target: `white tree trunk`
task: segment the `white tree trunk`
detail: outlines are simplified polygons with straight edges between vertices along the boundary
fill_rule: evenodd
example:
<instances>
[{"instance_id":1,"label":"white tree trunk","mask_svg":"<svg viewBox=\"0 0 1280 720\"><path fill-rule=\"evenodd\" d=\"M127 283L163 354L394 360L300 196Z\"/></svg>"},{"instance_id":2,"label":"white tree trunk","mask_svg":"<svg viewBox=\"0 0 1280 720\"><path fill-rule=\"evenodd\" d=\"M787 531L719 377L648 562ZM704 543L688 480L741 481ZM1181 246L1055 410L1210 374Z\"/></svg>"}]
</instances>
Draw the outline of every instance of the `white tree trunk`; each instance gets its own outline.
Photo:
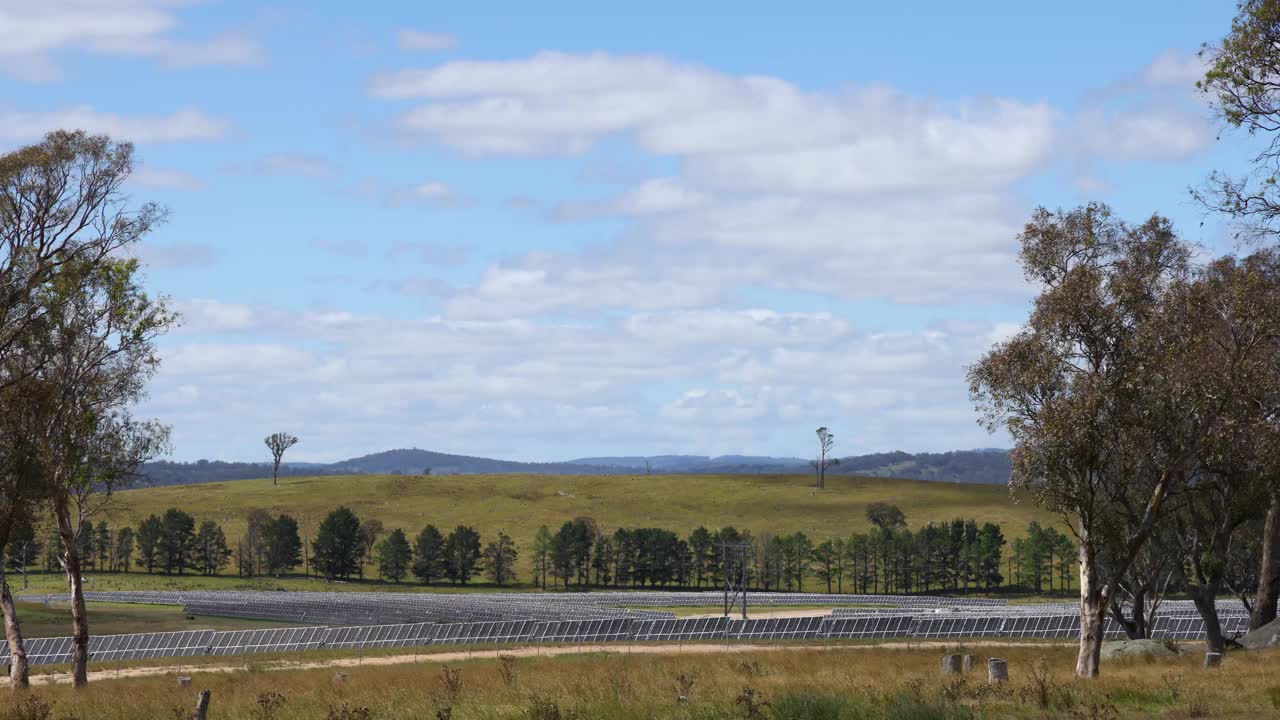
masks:
<instances>
[{"instance_id":1,"label":"white tree trunk","mask_svg":"<svg viewBox=\"0 0 1280 720\"><path fill-rule=\"evenodd\" d=\"M88 687L87 675L89 632L84 595L81 563L76 544L76 529L72 523L66 501L57 504L55 514L64 546L65 556L64 568L68 579L71 598L71 609L73 629L72 658L73 685L77 688Z\"/></svg>"},{"instance_id":2,"label":"white tree trunk","mask_svg":"<svg viewBox=\"0 0 1280 720\"><path fill-rule=\"evenodd\" d=\"M25 649L25 644L16 615L16 608L7 581L0 570L0 608L2 608L6 640L9 648L10 687L15 690L29 688L29 666Z\"/></svg>"},{"instance_id":3,"label":"white tree trunk","mask_svg":"<svg viewBox=\"0 0 1280 720\"><path fill-rule=\"evenodd\" d=\"M1092 558L1086 550L1087 534L1081 532L1080 555L1080 628L1079 647L1076 670L1076 676L1083 678L1093 678L1098 676L1108 598L1104 596L1098 583L1097 571Z\"/></svg>"}]
</instances>

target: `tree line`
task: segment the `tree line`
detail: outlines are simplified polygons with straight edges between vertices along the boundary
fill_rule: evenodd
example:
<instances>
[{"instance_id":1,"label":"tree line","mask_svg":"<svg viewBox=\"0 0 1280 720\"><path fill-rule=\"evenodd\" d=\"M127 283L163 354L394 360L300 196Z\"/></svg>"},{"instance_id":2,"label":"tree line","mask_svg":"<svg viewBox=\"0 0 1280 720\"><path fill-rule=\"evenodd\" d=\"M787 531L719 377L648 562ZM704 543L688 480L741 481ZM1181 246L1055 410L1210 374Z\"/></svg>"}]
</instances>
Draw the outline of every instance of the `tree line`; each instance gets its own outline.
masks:
<instances>
[{"instance_id":1,"label":"tree line","mask_svg":"<svg viewBox=\"0 0 1280 720\"><path fill-rule=\"evenodd\" d=\"M533 582L544 589L600 587L627 588L720 588L728 577L738 582L744 576L749 587L765 591L812 591L821 589L805 582L816 578L827 592L891 593L991 591L1005 583L1001 570L1004 534L997 524L963 520L929 524L914 531L907 528L905 515L894 505L873 502L866 510L873 530L815 542L803 532L757 535L730 526L713 531L701 526L682 538L674 531L658 528L620 528L607 533L591 518L581 517L564 523L555 533L545 526L539 528L531 545ZM742 553L725 554L724 546L747 545L745 569Z\"/></svg>"}]
</instances>

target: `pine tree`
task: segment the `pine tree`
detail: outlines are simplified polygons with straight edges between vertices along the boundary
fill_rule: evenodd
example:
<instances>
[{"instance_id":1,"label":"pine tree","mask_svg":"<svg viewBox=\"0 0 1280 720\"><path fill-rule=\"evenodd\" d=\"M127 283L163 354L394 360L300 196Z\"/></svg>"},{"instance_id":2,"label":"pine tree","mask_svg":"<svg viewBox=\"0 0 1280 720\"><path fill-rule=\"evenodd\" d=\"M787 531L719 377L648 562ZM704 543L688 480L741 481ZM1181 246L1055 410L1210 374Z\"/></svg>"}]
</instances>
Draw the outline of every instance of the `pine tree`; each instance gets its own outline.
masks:
<instances>
[{"instance_id":1,"label":"pine tree","mask_svg":"<svg viewBox=\"0 0 1280 720\"><path fill-rule=\"evenodd\" d=\"M471 527L458 525L445 541L446 574L453 583L466 584L475 573L482 569L479 565L481 557L481 546L479 533Z\"/></svg>"},{"instance_id":2,"label":"pine tree","mask_svg":"<svg viewBox=\"0 0 1280 720\"><path fill-rule=\"evenodd\" d=\"M156 566L161 564L161 555L160 550L161 540L164 533L163 523L159 517L153 514L141 523L136 536L138 547L138 565L145 568L148 573L152 573Z\"/></svg>"},{"instance_id":3,"label":"pine tree","mask_svg":"<svg viewBox=\"0 0 1280 720\"><path fill-rule=\"evenodd\" d=\"M134 547L134 532L132 528L126 527L120 529L117 533L115 543L115 554L117 567L127 573L129 570L133 555Z\"/></svg>"},{"instance_id":4,"label":"pine tree","mask_svg":"<svg viewBox=\"0 0 1280 720\"><path fill-rule=\"evenodd\" d=\"M193 557L194 564L203 574L211 576L218 574L230 559L231 552L227 544L224 531L215 521L203 521L193 541L194 548Z\"/></svg>"},{"instance_id":5,"label":"pine tree","mask_svg":"<svg viewBox=\"0 0 1280 720\"><path fill-rule=\"evenodd\" d=\"M513 580L515 576L514 569L518 554L517 547L510 537L503 531L499 531L497 540L489 543L483 553L486 571L495 584L502 586Z\"/></svg>"},{"instance_id":6,"label":"pine tree","mask_svg":"<svg viewBox=\"0 0 1280 720\"><path fill-rule=\"evenodd\" d=\"M313 545L312 561L317 570L329 578L348 578L356 572L360 557L360 522L355 513L345 506L341 506L330 513L319 526Z\"/></svg>"},{"instance_id":7,"label":"pine tree","mask_svg":"<svg viewBox=\"0 0 1280 720\"><path fill-rule=\"evenodd\" d=\"M396 528L383 540L379 544L377 550L379 572L382 577L398 583L407 573L412 561L412 550L402 529Z\"/></svg>"},{"instance_id":8,"label":"pine tree","mask_svg":"<svg viewBox=\"0 0 1280 720\"><path fill-rule=\"evenodd\" d=\"M552 536L546 525L541 525L535 536L533 546L533 566L535 583L545 590L546 586L546 577L551 567L550 559L552 546Z\"/></svg>"},{"instance_id":9,"label":"pine tree","mask_svg":"<svg viewBox=\"0 0 1280 720\"><path fill-rule=\"evenodd\" d=\"M281 514L262 529L263 562L267 573L278 576L302 563L302 541L299 533L297 521L289 515Z\"/></svg>"},{"instance_id":10,"label":"pine tree","mask_svg":"<svg viewBox=\"0 0 1280 720\"><path fill-rule=\"evenodd\" d=\"M112 547L112 534L105 520L98 524L95 541L95 547L98 554L98 559L97 566L99 571L109 571L114 569L110 563L110 559Z\"/></svg>"},{"instance_id":11,"label":"pine tree","mask_svg":"<svg viewBox=\"0 0 1280 720\"><path fill-rule=\"evenodd\" d=\"M158 550L160 562L167 574L176 571L181 576L190 564L195 547L195 520L189 513L171 507L165 513L161 521L162 529Z\"/></svg>"},{"instance_id":12,"label":"pine tree","mask_svg":"<svg viewBox=\"0 0 1280 720\"><path fill-rule=\"evenodd\" d=\"M445 575L445 543L444 538L438 529L433 525L428 524L419 534L415 541L413 565L413 573L422 583L426 584Z\"/></svg>"}]
</instances>

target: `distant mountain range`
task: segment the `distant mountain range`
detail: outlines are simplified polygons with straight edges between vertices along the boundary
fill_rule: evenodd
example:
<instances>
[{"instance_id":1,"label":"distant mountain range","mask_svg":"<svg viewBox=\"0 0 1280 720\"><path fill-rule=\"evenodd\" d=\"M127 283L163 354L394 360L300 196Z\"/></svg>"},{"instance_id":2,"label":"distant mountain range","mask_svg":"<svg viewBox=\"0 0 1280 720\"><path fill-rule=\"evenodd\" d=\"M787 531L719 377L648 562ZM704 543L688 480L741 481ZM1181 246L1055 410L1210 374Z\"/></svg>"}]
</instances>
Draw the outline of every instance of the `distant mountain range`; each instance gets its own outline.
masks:
<instances>
[{"instance_id":1,"label":"distant mountain range","mask_svg":"<svg viewBox=\"0 0 1280 720\"><path fill-rule=\"evenodd\" d=\"M617 475L699 473L738 474L742 473L805 474L813 472L808 460L802 458L737 455L715 456L676 455L646 456L594 457L557 462L539 463L498 460L433 452L414 448L391 450L333 463L288 462L280 468L281 476L348 474L425 474L440 475L498 473L528 473L566 475ZM829 468L828 474L847 474L964 483L1002 484L1008 481L1010 468L1008 450L985 448L976 450L913 454L899 451L841 458L839 464ZM177 485L259 478L270 475L271 464L199 460L193 463L153 462L143 465L141 486Z\"/></svg>"}]
</instances>

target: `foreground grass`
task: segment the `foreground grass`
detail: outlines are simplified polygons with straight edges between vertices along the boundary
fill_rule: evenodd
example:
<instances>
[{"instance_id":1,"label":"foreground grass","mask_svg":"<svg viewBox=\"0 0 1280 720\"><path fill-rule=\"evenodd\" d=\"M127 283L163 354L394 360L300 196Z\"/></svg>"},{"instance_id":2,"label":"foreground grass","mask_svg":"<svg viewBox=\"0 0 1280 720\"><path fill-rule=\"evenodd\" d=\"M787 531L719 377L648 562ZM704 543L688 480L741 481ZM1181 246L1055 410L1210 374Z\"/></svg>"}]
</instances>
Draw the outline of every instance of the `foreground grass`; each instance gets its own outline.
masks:
<instances>
[{"instance_id":1,"label":"foreground grass","mask_svg":"<svg viewBox=\"0 0 1280 720\"><path fill-rule=\"evenodd\" d=\"M276 620L258 620L202 616L188 621L181 607L91 602L87 604L91 629L94 635L163 632L185 630L229 630L281 627L289 624ZM70 636L71 624L69 606L65 603L56 603L50 606L29 602L16 602L16 608L24 636L29 638Z\"/></svg>"},{"instance_id":2,"label":"foreground grass","mask_svg":"<svg viewBox=\"0 0 1280 720\"><path fill-rule=\"evenodd\" d=\"M757 718L962 720L975 718L1116 720L1122 718L1260 718L1280 715L1280 652L1232 653L1220 671L1201 671L1198 656L1117 662L1105 665L1103 679L1086 683L1072 680L1073 653L1070 647L973 647L968 650L982 658L994 654L1010 660L1011 684L991 689L980 675L942 676L938 671L941 649L836 648L697 655L592 654L549 658L526 657L503 662L491 655L450 663L448 673L438 664L348 667L346 682L335 683L333 669L262 672L195 674L196 687L179 689L171 676L99 681L82 693L64 686L38 687L28 695L53 706L51 717L101 720L171 718L190 711L199 688L212 690L212 717L233 720L253 718L295 719L522 718L545 720L572 718ZM10 698L0 701L0 717L36 717L15 714L14 702L32 706L34 701Z\"/></svg>"}]
</instances>

